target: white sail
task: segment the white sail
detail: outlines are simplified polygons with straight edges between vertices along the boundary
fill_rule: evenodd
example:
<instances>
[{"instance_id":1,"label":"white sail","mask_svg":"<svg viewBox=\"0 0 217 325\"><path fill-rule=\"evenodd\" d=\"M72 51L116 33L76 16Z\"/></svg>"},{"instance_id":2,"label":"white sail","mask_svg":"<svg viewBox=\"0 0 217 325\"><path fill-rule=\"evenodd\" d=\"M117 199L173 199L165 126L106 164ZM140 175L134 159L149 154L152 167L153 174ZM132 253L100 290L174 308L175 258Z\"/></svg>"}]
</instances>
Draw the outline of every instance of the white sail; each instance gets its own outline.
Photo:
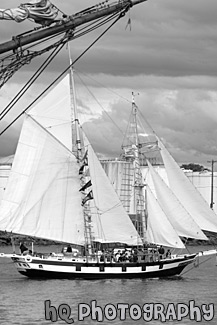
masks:
<instances>
[{"instance_id":1,"label":"white sail","mask_svg":"<svg viewBox=\"0 0 217 325\"><path fill-rule=\"evenodd\" d=\"M180 236L190 238L200 239L204 240L208 240L208 239L197 224L192 217L177 198L175 195L160 176L153 168L149 161L147 161L149 169L154 185L156 193L157 199L162 208L170 222L178 234Z\"/></svg>"},{"instance_id":2,"label":"white sail","mask_svg":"<svg viewBox=\"0 0 217 325\"><path fill-rule=\"evenodd\" d=\"M185 247L174 228L172 226L166 216L148 185L146 186L147 210L148 214L147 229L147 238L148 242L175 248L185 248Z\"/></svg>"},{"instance_id":3,"label":"white sail","mask_svg":"<svg viewBox=\"0 0 217 325\"><path fill-rule=\"evenodd\" d=\"M85 145L88 149L88 161L89 169L92 185L94 201L97 211L97 215L95 215L93 219L94 231L94 237L99 240L103 242L120 242L125 243L130 245L134 245L141 244L141 240L127 213L119 199L115 191L113 186L110 182L95 153L94 152L92 147L86 137L84 137L85 141Z\"/></svg>"},{"instance_id":4,"label":"white sail","mask_svg":"<svg viewBox=\"0 0 217 325\"><path fill-rule=\"evenodd\" d=\"M84 228L83 213L81 205L81 196L79 192L80 184L78 177L78 168L76 160L72 153L29 116L27 116L24 122L5 194L0 207L0 230L58 241L79 244L84 244Z\"/></svg>"},{"instance_id":5,"label":"white sail","mask_svg":"<svg viewBox=\"0 0 217 325\"><path fill-rule=\"evenodd\" d=\"M31 110L30 115L40 124L45 128L61 142L69 149L72 150L72 132L71 123L72 117L70 96L69 77L68 73L64 78L47 93Z\"/></svg>"},{"instance_id":6,"label":"white sail","mask_svg":"<svg viewBox=\"0 0 217 325\"><path fill-rule=\"evenodd\" d=\"M177 197L182 203L185 208L190 214L194 218L195 222L199 225L201 229L213 232L217 232L217 215L209 207L205 200L194 186L183 172L175 161L166 149L162 142L158 138L158 143L161 153L169 181L169 185L171 189Z\"/></svg>"}]
</instances>

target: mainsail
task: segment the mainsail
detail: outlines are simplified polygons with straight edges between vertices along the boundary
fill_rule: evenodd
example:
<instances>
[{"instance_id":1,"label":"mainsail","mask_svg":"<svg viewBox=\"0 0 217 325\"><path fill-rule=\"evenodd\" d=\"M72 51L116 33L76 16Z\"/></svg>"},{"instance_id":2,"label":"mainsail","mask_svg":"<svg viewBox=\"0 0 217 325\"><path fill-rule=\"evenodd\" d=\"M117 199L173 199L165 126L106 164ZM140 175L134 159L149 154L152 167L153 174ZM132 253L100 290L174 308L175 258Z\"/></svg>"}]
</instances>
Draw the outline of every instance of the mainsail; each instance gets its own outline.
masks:
<instances>
[{"instance_id":1,"label":"mainsail","mask_svg":"<svg viewBox=\"0 0 217 325\"><path fill-rule=\"evenodd\" d=\"M183 172L169 153L166 149L162 142L158 138L158 144L160 149L161 154L167 174L170 188L176 196L182 203L182 204L194 219L201 229L212 232L217 232L217 217L213 210L210 209L207 203L196 189L194 186Z\"/></svg>"}]
</instances>

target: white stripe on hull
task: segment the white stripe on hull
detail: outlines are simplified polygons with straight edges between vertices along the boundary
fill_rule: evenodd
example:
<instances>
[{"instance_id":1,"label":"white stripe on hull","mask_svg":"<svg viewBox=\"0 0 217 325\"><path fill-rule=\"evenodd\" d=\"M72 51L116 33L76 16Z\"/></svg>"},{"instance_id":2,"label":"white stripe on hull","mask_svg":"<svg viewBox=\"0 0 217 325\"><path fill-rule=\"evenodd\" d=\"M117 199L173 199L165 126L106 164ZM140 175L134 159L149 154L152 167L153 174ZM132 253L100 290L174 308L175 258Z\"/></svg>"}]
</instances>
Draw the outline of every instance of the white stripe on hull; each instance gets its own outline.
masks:
<instances>
[{"instance_id":1,"label":"white stripe on hull","mask_svg":"<svg viewBox=\"0 0 217 325\"><path fill-rule=\"evenodd\" d=\"M148 265L151 263L99 263L95 262L95 263L84 264L83 260L79 261L75 261L64 259L60 260L51 258L45 259L30 257L20 257L12 258L18 271L24 275L31 276L32 272L37 277L37 273L41 276L48 274L50 275L54 274L58 274L62 276L71 274L72 277L88 277L89 275L92 277L104 277L108 276L127 277L127 275L133 277L133 275L137 276L141 275L141 277L150 274L155 277L162 274L170 274L173 270L177 270L177 275L186 266L195 260L195 255L192 255L185 258L182 257L169 260L164 260Z\"/></svg>"}]
</instances>

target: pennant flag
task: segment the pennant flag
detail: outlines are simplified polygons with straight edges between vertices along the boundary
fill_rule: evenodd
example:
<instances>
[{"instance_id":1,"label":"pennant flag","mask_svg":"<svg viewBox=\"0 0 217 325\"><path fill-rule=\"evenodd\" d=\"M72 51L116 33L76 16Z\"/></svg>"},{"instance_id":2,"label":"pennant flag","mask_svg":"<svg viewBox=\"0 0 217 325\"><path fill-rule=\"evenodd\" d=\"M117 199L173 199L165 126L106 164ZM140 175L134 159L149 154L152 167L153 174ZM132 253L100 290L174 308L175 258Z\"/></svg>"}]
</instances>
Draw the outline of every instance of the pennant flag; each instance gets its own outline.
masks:
<instances>
[{"instance_id":1,"label":"pennant flag","mask_svg":"<svg viewBox=\"0 0 217 325\"><path fill-rule=\"evenodd\" d=\"M82 159L81 160L81 161L85 161L83 162L87 164L88 163L87 158L88 151L87 149Z\"/></svg>"},{"instance_id":2,"label":"pennant flag","mask_svg":"<svg viewBox=\"0 0 217 325\"><path fill-rule=\"evenodd\" d=\"M131 18L129 17L127 24L125 28L125 31L129 25L130 31L132 30L131 23Z\"/></svg>"},{"instance_id":3,"label":"pennant flag","mask_svg":"<svg viewBox=\"0 0 217 325\"><path fill-rule=\"evenodd\" d=\"M85 165L86 166L88 166L88 160L87 155L88 151L86 151L83 158L82 157L81 162L83 162L83 163L79 170L79 175L81 175L83 173Z\"/></svg>"},{"instance_id":4,"label":"pennant flag","mask_svg":"<svg viewBox=\"0 0 217 325\"><path fill-rule=\"evenodd\" d=\"M82 165L79 170L79 175L83 174L84 169L85 165Z\"/></svg>"},{"instance_id":5,"label":"pennant flag","mask_svg":"<svg viewBox=\"0 0 217 325\"><path fill-rule=\"evenodd\" d=\"M93 194L92 189L84 198L82 201L82 205L83 205L89 200L93 199Z\"/></svg>"},{"instance_id":6,"label":"pennant flag","mask_svg":"<svg viewBox=\"0 0 217 325\"><path fill-rule=\"evenodd\" d=\"M83 191L92 185L91 180L90 180L78 191Z\"/></svg>"}]
</instances>

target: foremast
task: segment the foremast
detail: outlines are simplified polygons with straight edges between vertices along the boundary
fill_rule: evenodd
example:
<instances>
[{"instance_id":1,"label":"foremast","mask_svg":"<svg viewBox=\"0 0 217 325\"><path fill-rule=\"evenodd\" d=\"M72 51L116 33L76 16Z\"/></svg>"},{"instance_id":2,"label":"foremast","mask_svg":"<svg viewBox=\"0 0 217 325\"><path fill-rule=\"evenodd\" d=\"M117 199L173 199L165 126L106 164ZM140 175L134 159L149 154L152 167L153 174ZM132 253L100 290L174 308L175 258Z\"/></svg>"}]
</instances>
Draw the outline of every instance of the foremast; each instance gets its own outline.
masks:
<instances>
[{"instance_id":1,"label":"foremast","mask_svg":"<svg viewBox=\"0 0 217 325\"><path fill-rule=\"evenodd\" d=\"M78 163L80 167L79 173L81 176L80 181L81 179L81 185L82 201L81 203L83 207L84 225L85 249L85 255L87 252L90 256L93 252L93 244L91 220L91 216L89 204L85 202L88 194L86 193L85 188L87 183L84 170L87 163L87 156L83 149L83 153L82 151L81 139L80 128L80 124L78 116L76 93L74 79L73 66L72 68L71 61L70 48L69 46L70 68L70 87L71 101L72 107L71 112L72 110L71 119L72 131L72 135L75 133L74 137L72 136L72 150L76 155ZM74 144L73 138L76 140Z\"/></svg>"}]
</instances>

